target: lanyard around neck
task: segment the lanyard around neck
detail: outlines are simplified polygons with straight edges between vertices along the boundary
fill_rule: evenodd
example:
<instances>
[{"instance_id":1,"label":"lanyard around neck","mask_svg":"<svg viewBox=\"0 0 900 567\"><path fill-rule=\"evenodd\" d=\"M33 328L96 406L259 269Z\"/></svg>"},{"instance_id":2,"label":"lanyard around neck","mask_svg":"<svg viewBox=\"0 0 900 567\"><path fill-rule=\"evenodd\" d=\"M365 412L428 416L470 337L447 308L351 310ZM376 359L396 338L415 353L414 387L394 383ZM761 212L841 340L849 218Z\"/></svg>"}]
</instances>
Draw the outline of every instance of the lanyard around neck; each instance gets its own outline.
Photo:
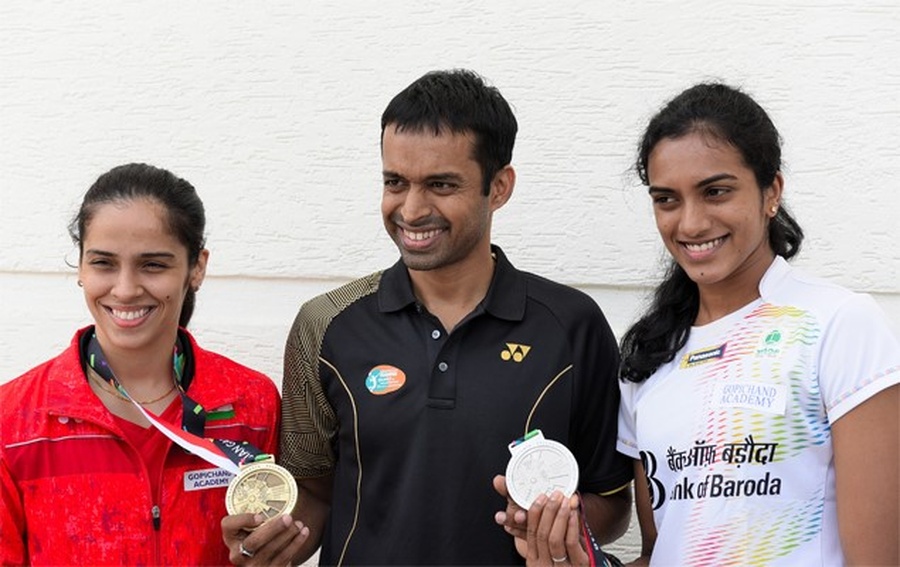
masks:
<instances>
[{"instance_id":1,"label":"lanyard around neck","mask_svg":"<svg viewBox=\"0 0 900 567\"><path fill-rule=\"evenodd\" d=\"M85 353L89 369L108 382L116 391L129 400L154 427L179 446L216 466L237 474L241 465L251 462L269 459L270 455L264 453L249 443L218 439L208 439L203 437L207 413L203 406L189 397L182 386L185 364L185 356L177 340L173 350L173 372L179 394L182 400L182 424L181 429L162 421L144 408L132 398L118 380L101 349L96 333L92 330Z\"/></svg>"}]
</instances>

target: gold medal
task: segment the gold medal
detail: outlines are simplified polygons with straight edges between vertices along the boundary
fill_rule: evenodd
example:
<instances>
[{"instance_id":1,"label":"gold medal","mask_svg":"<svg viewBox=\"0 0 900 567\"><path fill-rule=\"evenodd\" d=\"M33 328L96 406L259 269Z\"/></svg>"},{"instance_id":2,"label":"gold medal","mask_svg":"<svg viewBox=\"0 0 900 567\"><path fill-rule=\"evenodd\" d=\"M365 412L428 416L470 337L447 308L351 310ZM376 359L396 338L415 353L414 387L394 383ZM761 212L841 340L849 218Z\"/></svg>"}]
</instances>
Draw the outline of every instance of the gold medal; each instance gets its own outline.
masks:
<instances>
[{"instance_id":1,"label":"gold medal","mask_svg":"<svg viewBox=\"0 0 900 567\"><path fill-rule=\"evenodd\" d=\"M262 514L268 519L285 513L290 514L297 503L298 495L298 488L294 478L286 469L269 460L247 464L241 467L240 473L231 480L226 493L226 508L230 515L243 513Z\"/></svg>"}]
</instances>

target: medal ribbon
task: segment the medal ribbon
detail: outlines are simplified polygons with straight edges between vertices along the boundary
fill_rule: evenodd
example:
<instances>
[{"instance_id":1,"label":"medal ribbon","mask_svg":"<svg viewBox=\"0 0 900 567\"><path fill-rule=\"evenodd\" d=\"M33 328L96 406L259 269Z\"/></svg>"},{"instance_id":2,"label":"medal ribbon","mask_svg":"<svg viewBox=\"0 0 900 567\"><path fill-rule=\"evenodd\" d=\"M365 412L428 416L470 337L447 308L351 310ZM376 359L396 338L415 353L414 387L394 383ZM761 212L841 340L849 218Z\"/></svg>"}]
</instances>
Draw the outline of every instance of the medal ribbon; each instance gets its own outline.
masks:
<instances>
[{"instance_id":1,"label":"medal ribbon","mask_svg":"<svg viewBox=\"0 0 900 567\"><path fill-rule=\"evenodd\" d=\"M185 356L180 347L180 341L176 341L173 351L173 369L176 386L182 401L183 408L181 429L160 420L134 400L119 382L104 356L95 332L91 331L91 337L86 348L87 362L90 368L132 403L151 424L173 442L189 452L216 466L235 474L239 472L243 464L271 459L271 455L264 453L249 443L203 437L207 413L202 406L187 395L182 386L182 382L185 363Z\"/></svg>"},{"instance_id":2,"label":"medal ribbon","mask_svg":"<svg viewBox=\"0 0 900 567\"><path fill-rule=\"evenodd\" d=\"M609 567L610 563L607 557L596 540L588 524L584 510L584 506L579 504L579 512L581 517L582 533L583 540L586 544L585 548L589 558L589 567ZM582 500L579 494L579 503Z\"/></svg>"}]
</instances>

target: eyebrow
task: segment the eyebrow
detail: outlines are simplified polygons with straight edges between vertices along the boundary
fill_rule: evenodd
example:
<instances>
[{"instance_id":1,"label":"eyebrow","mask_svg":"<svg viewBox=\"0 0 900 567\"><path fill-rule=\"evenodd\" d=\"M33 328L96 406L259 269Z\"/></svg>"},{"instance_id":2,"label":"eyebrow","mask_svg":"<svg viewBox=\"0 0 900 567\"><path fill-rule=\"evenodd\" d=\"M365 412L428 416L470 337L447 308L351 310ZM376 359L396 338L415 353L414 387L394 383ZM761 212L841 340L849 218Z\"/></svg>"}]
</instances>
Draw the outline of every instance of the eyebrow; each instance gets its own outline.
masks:
<instances>
[{"instance_id":1,"label":"eyebrow","mask_svg":"<svg viewBox=\"0 0 900 567\"><path fill-rule=\"evenodd\" d=\"M720 173L704 179L697 183L695 187L703 187L707 185L711 184L724 179L735 180L738 178L734 175L729 173Z\"/></svg>"},{"instance_id":2,"label":"eyebrow","mask_svg":"<svg viewBox=\"0 0 900 567\"><path fill-rule=\"evenodd\" d=\"M450 181L461 182L463 178L459 174L447 172L443 173L439 173L427 176L425 180L434 181Z\"/></svg>"},{"instance_id":3,"label":"eyebrow","mask_svg":"<svg viewBox=\"0 0 900 567\"><path fill-rule=\"evenodd\" d=\"M464 179L460 174L452 172L440 172L442 173L429 174L423 179L426 181L451 181L460 182ZM393 171L387 170L383 170L383 178L395 178L406 179L405 176Z\"/></svg>"},{"instance_id":4,"label":"eyebrow","mask_svg":"<svg viewBox=\"0 0 900 567\"><path fill-rule=\"evenodd\" d=\"M175 254L168 252L145 252L138 255L139 258L175 258ZM117 254L107 251L95 249L89 249L85 251L85 255L93 255L112 258L117 256Z\"/></svg>"},{"instance_id":5,"label":"eyebrow","mask_svg":"<svg viewBox=\"0 0 900 567\"><path fill-rule=\"evenodd\" d=\"M701 180L695 184L695 188L701 188L722 180L724 179L733 180L738 179L735 175L728 173L719 173ZM673 191L669 188L651 185L648 189L649 193L665 191Z\"/></svg>"}]
</instances>

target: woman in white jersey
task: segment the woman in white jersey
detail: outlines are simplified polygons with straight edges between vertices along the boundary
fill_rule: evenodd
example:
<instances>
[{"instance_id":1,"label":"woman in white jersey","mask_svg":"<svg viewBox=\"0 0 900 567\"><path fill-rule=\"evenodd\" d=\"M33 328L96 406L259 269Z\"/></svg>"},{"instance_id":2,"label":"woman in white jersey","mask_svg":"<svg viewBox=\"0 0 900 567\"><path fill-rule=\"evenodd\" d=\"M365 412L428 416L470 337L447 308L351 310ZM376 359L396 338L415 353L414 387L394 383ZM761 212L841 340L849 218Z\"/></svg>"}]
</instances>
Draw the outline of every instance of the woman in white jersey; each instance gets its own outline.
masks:
<instances>
[{"instance_id":1,"label":"woman in white jersey","mask_svg":"<svg viewBox=\"0 0 900 567\"><path fill-rule=\"evenodd\" d=\"M639 147L637 170L649 192L659 233L673 261L648 310L623 338L622 387L618 449L635 459L636 502L642 534L642 555L634 564L671 565L897 565L900 498L900 344L872 298L794 270L786 261L797 253L804 233L784 208L779 134L763 109L746 94L723 84L698 84L677 95L650 121ZM551 557L581 564L587 560L572 532L572 515L556 498L545 502L546 512L529 511L542 524L529 541L533 557Z\"/></svg>"}]
</instances>

